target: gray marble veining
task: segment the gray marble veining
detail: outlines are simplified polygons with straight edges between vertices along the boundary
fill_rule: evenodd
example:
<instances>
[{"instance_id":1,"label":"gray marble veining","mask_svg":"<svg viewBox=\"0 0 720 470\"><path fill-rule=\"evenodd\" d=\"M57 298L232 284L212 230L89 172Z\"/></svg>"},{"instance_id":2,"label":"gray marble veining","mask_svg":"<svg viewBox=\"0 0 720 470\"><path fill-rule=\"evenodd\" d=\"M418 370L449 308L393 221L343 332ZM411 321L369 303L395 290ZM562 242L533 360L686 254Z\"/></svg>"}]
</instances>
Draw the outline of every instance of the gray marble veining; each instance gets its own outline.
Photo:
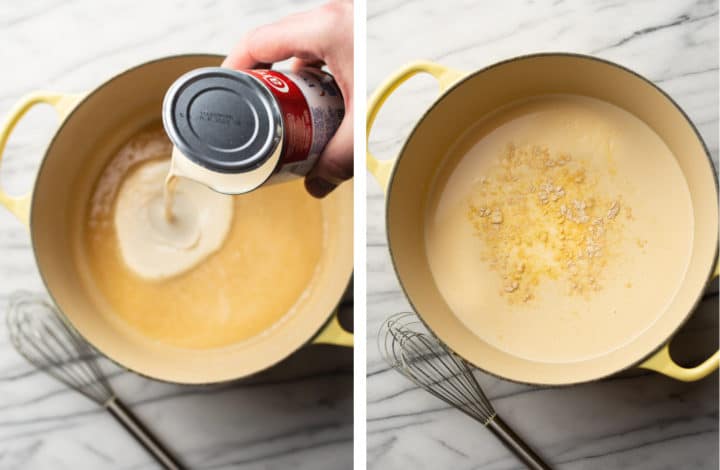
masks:
<instances>
[{"instance_id":1,"label":"gray marble veining","mask_svg":"<svg viewBox=\"0 0 720 470\"><path fill-rule=\"evenodd\" d=\"M383 0L368 3L368 94L390 73L408 61L425 58L462 70L475 70L499 60L531 52L569 51L593 54L620 63L642 73L667 91L686 110L702 135L718 168L718 5L716 1L568 1L507 1L499 2L408 0ZM632 370L600 382L570 388L542 389L513 384L478 373L479 379L501 415L553 464L562 469L718 469L718 374L693 384L680 383L646 371ZM368 192L368 469L448 469L519 470L521 466L483 427L434 398L414 388L407 380L386 368L375 346L375 337L382 320L392 313L410 309L400 289L388 256L384 230L384 200L378 186L370 180ZM419 76L401 87L380 113L370 139L370 150L383 159L393 157L420 114L436 97L437 86L431 77ZM718 347L718 302L716 285L673 343L673 354L686 364L697 363Z\"/></svg>"},{"instance_id":2,"label":"gray marble veining","mask_svg":"<svg viewBox=\"0 0 720 470\"><path fill-rule=\"evenodd\" d=\"M106 363L119 396L193 469L270 469L293 468L338 470L352 468L352 351L312 345L275 368L249 382L203 388L190 388L149 381ZM212 1L141 1L41 0L33 2L1 2L0 12L0 115L4 115L23 94L39 89L78 93L92 88L126 68L157 57L188 52L227 53L248 29L321 3L317 1L267 0L260 2ZM109 416L88 400L33 369L12 350L0 313L0 470L153 469L157 466L139 445ZM37 107L17 127L4 154L0 182L14 194L25 193L31 185L42 153L57 123L51 108ZM7 296L16 289L42 290L26 230L4 209L0 211L0 312L5 309Z\"/></svg>"}]
</instances>

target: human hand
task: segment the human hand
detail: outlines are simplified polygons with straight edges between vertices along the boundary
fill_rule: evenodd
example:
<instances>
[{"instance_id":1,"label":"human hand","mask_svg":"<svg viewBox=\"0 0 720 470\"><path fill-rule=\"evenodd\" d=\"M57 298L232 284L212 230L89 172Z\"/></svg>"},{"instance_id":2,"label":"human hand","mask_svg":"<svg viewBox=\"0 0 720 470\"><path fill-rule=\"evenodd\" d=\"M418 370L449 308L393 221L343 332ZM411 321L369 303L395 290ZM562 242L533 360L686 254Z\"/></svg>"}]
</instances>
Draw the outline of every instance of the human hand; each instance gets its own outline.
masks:
<instances>
[{"instance_id":1,"label":"human hand","mask_svg":"<svg viewBox=\"0 0 720 470\"><path fill-rule=\"evenodd\" d=\"M307 191L315 197L322 198L330 192L341 182L353 176L353 6L351 1L333 0L319 8L289 16L277 22L250 31L224 60L223 66L234 69L269 68L273 62L294 58L293 70L309 66L321 67L326 65L341 90L345 104L345 116L338 129L323 151L314 167L306 177L305 184Z\"/></svg>"}]
</instances>

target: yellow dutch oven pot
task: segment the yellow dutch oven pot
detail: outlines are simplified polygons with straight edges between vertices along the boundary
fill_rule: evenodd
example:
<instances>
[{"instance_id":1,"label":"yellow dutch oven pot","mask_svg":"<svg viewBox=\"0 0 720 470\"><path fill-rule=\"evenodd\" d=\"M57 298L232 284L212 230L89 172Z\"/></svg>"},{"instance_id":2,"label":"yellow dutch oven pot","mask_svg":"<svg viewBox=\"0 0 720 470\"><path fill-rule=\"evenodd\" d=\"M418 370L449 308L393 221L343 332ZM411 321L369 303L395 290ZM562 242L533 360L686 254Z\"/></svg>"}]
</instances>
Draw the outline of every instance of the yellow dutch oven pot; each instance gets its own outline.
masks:
<instances>
[{"instance_id":1,"label":"yellow dutch oven pot","mask_svg":"<svg viewBox=\"0 0 720 470\"><path fill-rule=\"evenodd\" d=\"M26 112L36 104L48 104L55 108L60 118L60 124L45 153L32 192L20 197L12 197L0 189L0 202L29 228L38 269L51 296L66 320L99 351L122 366L147 377L176 383L205 384L242 378L274 365L308 342L352 346L352 335L342 329L334 313L352 274L353 206L353 185L348 181L321 202L327 239L314 281L306 291L308 297L293 314L266 332L242 343L216 349L196 350L172 347L119 328L101 310L106 307L88 279L80 242L83 212L94 182L115 149L140 129L161 119L161 103L169 85L181 75L194 68L219 65L222 59L220 55L181 55L157 60L137 66L114 77L86 95L73 95L45 92L36 92L20 100L0 129L0 155L13 128Z\"/></svg>"},{"instance_id":2,"label":"yellow dutch oven pot","mask_svg":"<svg viewBox=\"0 0 720 470\"><path fill-rule=\"evenodd\" d=\"M668 343L672 336L688 318L697 304L717 262L718 232L718 193L716 176L708 153L697 131L688 118L672 99L648 80L621 66L592 57L573 54L549 53L517 57L469 74L426 62L413 63L400 70L383 83L370 99L366 128L368 137L378 112L385 101L399 85L416 74L429 73L439 82L441 95L419 120L394 161L379 161L368 152L368 168L386 192L386 220L387 238L393 264L405 294L424 323L445 343L461 356L480 369L500 377L519 382L542 385L566 385L599 379L633 366L653 370L679 380L692 381L703 378L719 367L720 355L718 351L697 367L683 368L670 358ZM675 155L689 186L694 214L694 244L686 276L674 299L653 325L628 344L619 349L595 358L564 363L549 363L521 358L496 349L471 332L450 310L435 284L425 255L424 234L425 201L428 189L446 151L465 131L489 113L512 101L549 93L563 93L589 96L617 105L643 120L661 136Z\"/></svg>"}]
</instances>

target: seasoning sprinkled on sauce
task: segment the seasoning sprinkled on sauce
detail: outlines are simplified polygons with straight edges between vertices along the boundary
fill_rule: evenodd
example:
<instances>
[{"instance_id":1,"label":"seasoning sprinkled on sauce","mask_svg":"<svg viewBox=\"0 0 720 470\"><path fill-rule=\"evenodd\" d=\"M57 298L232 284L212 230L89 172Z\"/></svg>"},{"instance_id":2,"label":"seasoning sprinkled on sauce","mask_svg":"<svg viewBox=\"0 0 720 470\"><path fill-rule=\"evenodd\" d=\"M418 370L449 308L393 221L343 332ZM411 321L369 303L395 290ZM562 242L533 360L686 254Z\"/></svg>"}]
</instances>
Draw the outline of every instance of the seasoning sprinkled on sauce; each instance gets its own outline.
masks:
<instances>
[{"instance_id":1,"label":"seasoning sprinkled on sauce","mask_svg":"<svg viewBox=\"0 0 720 470\"><path fill-rule=\"evenodd\" d=\"M537 296L542 279L564 280L569 294L589 296L592 292L601 290L604 269L610 258L618 255L612 249L623 237L624 222L618 215L624 206L618 195L602 193L596 180L588 176L587 163L566 153L558 152L554 153L546 147L538 145L517 146L510 143L485 175L476 182L468 202L467 218L472 225L475 235L483 241L481 259L503 278L501 293L511 302L529 302ZM624 207L626 214L632 214L630 207Z\"/></svg>"}]
</instances>

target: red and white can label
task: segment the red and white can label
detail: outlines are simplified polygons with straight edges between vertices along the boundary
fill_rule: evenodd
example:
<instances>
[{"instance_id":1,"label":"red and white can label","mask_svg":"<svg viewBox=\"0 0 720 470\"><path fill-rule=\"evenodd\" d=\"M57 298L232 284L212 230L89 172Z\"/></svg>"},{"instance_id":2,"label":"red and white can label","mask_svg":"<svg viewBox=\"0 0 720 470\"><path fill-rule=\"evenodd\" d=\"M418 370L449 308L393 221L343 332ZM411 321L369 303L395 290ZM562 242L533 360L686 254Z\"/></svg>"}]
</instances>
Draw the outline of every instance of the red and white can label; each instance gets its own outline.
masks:
<instances>
[{"instance_id":1,"label":"red and white can label","mask_svg":"<svg viewBox=\"0 0 720 470\"><path fill-rule=\"evenodd\" d=\"M339 126L344 116L344 102L338 87L330 75L319 70L307 68L296 72L287 72L283 73L271 70L247 70L246 73L254 76L264 83L278 102L282 114L284 128L283 149L276 172L272 178L273 182L291 179L293 175L304 176L311 170L320 154Z\"/></svg>"}]
</instances>

